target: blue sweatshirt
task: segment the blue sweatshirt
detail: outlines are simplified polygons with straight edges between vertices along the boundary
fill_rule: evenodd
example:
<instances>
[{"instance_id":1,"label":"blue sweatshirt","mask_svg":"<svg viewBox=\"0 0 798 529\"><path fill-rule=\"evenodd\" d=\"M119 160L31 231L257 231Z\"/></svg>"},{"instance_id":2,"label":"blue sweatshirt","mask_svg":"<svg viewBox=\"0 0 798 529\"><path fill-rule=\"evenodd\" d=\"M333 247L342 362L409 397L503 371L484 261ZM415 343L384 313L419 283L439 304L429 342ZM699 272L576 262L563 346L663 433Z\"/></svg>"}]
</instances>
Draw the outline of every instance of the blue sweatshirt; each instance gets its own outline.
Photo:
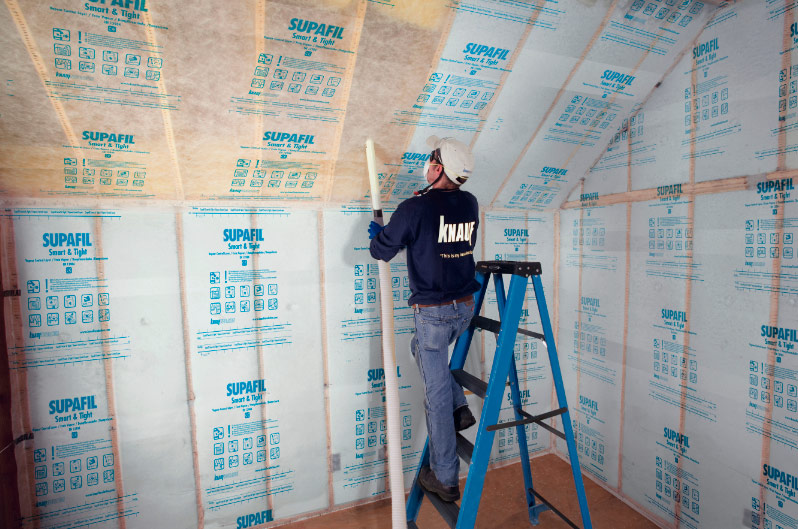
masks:
<instances>
[{"instance_id":1,"label":"blue sweatshirt","mask_svg":"<svg viewBox=\"0 0 798 529\"><path fill-rule=\"evenodd\" d=\"M406 247L410 289L412 293L407 305L420 304L437 304L459 299L473 293L480 288L475 278L475 267L473 252L476 243L479 220L478 202L473 195L465 191L433 189L426 194L408 199L399 204L385 228L370 242L370 254L376 259L389 261L402 249Z\"/></svg>"}]
</instances>

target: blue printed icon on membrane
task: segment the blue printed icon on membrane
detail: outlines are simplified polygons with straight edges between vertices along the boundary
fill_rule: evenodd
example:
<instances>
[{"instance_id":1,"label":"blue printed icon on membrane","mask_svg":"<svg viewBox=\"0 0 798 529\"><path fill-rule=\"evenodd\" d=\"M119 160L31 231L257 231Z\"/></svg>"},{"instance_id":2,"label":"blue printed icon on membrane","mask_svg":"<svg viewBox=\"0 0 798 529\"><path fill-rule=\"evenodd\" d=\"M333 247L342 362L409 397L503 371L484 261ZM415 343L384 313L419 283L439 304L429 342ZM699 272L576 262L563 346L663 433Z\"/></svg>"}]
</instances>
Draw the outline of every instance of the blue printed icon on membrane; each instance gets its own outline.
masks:
<instances>
[{"instance_id":1,"label":"blue printed icon on membrane","mask_svg":"<svg viewBox=\"0 0 798 529\"><path fill-rule=\"evenodd\" d=\"M71 41L70 34L70 30L66 29L57 28L53 28L53 39L60 41Z\"/></svg>"},{"instance_id":2,"label":"blue printed icon on membrane","mask_svg":"<svg viewBox=\"0 0 798 529\"><path fill-rule=\"evenodd\" d=\"M33 296L28 298L28 310L30 311L41 310L41 298L37 296Z\"/></svg>"}]
</instances>

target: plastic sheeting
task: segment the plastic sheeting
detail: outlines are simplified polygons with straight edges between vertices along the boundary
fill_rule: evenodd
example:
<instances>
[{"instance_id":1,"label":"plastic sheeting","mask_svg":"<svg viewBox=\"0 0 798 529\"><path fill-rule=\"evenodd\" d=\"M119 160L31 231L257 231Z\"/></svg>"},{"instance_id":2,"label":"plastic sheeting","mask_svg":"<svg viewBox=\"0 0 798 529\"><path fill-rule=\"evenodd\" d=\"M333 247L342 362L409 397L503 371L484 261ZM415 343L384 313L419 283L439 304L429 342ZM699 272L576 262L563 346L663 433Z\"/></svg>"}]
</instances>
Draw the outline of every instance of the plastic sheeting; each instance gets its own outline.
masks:
<instances>
[{"instance_id":1,"label":"plastic sheeting","mask_svg":"<svg viewBox=\"0 0 798 529\"><path fill-rule=\"evenodd\" d=\"M222 6L210 1L163 5L151 2L12 2L2 13L4 47L12 58L4 64L6 98L3 119L3 195L14 197L80 197L309 202L359 202L367 189L361 145L365 137L373 137L384 165L383 184L387 200L401 200L419 185L417 155L425 153L424 139L432 133L452 134L474 146L478 176L472 188L484 205L542 209L559 206L634 105L641 102L706 21L711 5L697 1L666 4L654 10L637 2L506 3L487 0L451 3L309 2L245 2Z\"/></svg>"},{"instance_id":2,"label":"plastic sheeting","mask_svg":"<svg viewBox=\"0 0 798 529\"><path fill-rule=\"evenodd\" d=\"M796 202L791 158L795 112L795 22L791 5L769 2L723 5L651 97L628 117L560 214L560 345L570 367L569 399L579 404L575 418L582 468L662 526L691 527L795 527L798 523L798 505L790 476L794 475L797 445L795 323L798 319L795 282Z\"/></svg>"},{"instance_id":3,"label":"plastic sheeting","mask_svg":"<svg viewBox=\"0 0 798 529\"><path fill-rule=\"evenodd\" d=\"M541 260L583 471L664 527L798 527L795 493L796 409L796 318L794 155L796 26L791 2L713 4L694 0L397 2L355 1L143 2L7 1L0 13L4 88L0 118L0 181L3 288L12 402L12 434L35 436L13 446L23 527L243 527L290 520L382 497L386 473L376 269L367 251L368 191L362 141L375 138L383 200L391 208L422 185L427 135L453 135L473 146L477 166L468 187L482 205L479 259ZM391 263L406 480L409 486L425 437L418 372L407 350L413 327L406 268L401 256ZM524 338L516 351L524 403L537 413L554 406L545 347ZM467 369L486 377L496 340L483 332L469 354ZM492 454L494 465L518 458L515 431L502 430ZM530 426L530 453L564 449L543 431ZM530 290L521 324L536 329L535 298ZM495 317L495 296L487 296L484 313Z\"/></svg>"}]
</instances>

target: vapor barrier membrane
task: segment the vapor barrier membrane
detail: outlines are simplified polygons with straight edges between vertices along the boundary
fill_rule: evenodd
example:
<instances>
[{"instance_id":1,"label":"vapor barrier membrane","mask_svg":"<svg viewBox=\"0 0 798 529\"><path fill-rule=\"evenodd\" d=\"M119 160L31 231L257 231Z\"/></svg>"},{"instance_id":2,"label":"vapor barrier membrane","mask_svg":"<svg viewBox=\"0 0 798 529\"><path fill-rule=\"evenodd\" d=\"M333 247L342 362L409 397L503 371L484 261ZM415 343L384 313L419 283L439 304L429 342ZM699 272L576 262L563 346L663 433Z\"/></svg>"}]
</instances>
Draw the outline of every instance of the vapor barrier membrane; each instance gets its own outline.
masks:
<instances>
[{"instance_id":1,"label":"vapor barrier membrane","mask_svg":"<svg viewBox=\"0 0 798 529\"><path fill-rule=\"evenodd\" d=\"M309 211L261 210L246 211L201 207L183 213L183 231L188 332L191 349L190 371L195 399L197 459L206 524L222 527L243 513L259 510L270 511L272 518L283 517L327 507L326 482L318 479L319 469L326 468L326 450L323 364L321 354L320 281L318 261L317 214Z\"/></svg>"},{"instance_id":2,"label":"vapor barrier membrane","mask_svg":"<svg viewBox=\"0 0 798 529\"><path fill-rule=\"evenodd\" d=\"M797 224L792 155L794 110L794 23L788 7L775 2L730 4L717 11L686 55L679 60L651 97L627 118L581 186L576 186L560 216L560 346L572 350L569 400L579 405L575 415L581 466L661 525L685 527L797 527L798 515L794 483L798 430L795 323L798 319L795 242Z\"/></svg>"},{"instance_id":3,"label":"vapor barrier membrane","mask_svg":"<svg viewBox=\"0 0 798 529\"><path fill-rule=\"evenodd\" d=\"M623 384L623 338L624 306L621 301L624 288L626 215L623 205L563 211L560 216L560 258L559 353L570 411L583 468L596 479L610 486L617 486L618 460L618 447L622 417L618 416ZM567 453L565 442L558 439L558 447Z\"/></svg>"},{"instance_id":4,"label":"vapor barrier membrane","mask_svg":"<svg viewBox=\"0 0 798 529\"><path fill-rule=\"evenodd\" d=\"M319 248L315 237L298 236L317 222L315 212L255 211L197 208L180 219L185 248L176 248L175 213L94 211L20 210L8 213L6 222L13 222L19 269L25 269L21 321L26 332L10 350L11 375L27 379L28 412L38 449L33 451L35 485L29 491L36 499L37 512L25 521L62 526L68 519L74 527L93 519L128 516L145 525L162 510L183 501L188 513L196 513L194 482L202 489L206 525L221 527L255 504L281 518L328 506L326 481L316 479L317 470L326 466L326 440L321 357L308 362L313 351L320 352L319 269L315 258L298 262L295 255L313 256ZM186 284L187 329L181 321L180 284ZM193 397L191 426L185 400L189 392ZM188 337L190 350L184 353L183 335ZM311 430L297 438L304 424Z\"/></svg>"},{"instance_id":5,"label":"vapor barrier membrane","mask_svg":"<svg viewBox=\"0 0 798 529\"><path fill-rule=\"evenodd\" d=\"M418 173L428 134L453 135L473 145L481 178L471 187L482 203L496 207L547 209L557 207L632 109L640 103L705 22L712 6L696 1L652 9L638 5L502 3L486 0L470 3L383 4L375 2L242 2L220 8L209 0L186 5L133 2L127 5L59 0L50 4L12 1L2 15L5 41L15 57L4 65L8 109L3 118L3 193L12 197L78 196L210 200L365 203L367 187L362 149L364 137L373 136L383 168L383 192L388 203L402 200L424 183Z\"/></svg>"},{"instance_id":6,"label":"vapor barrier membrane","mask_svg":"<svg viewBox=\"0 0 798 529\"><path fill-rule=\"evenodd\" d=\"M35 434L15 447L23 527L240 527L280 523L385 496L387 467L376 265L368 253L368 187L363 142L374 138L385 215L423 185L427 135L454 136L472 146L477 164L467 187L483 207L476 259L540 261L583 471L663 527L798 527L794 460L798 448L795 344L796 296L794 167L796 104L795 17L791 3L678 0L605 2L378 2L374 1L96 2L9 0L0 13L4 84L0 122L3 291L21 292L4 298L11 384L12 435ZM426 437L419 373L408 351L413 327L406 262L401 254L391 264L405 483L409 487ZM524 336L515 346L524 408L534 415L556 408L545 346ZM493 361L494 335L477 332L465 369L485 379ZM497 432L492 463L518 461L516 431ZM530 454L565 448L536 425L528 425ZM520 325L539 331L536 300L530 287ZM499 316L491 284L483 315ZM513 416L508 396L499 420ZM481 399L466 395L476 416Z\"/></svg>"},{"instance_id":7,"label":"vapor barrier membrane","mask_svg":"<svg viewBox=\"0 0 798 529\"><path fill-rule=\"evenodd\" d=\"M485 217L486 231L484 245L487 260L539 261L542 265L544 290L548 293L553 292L553 273L553 256L550 250L553 246L553 233L544 227L553 224L553 215L545 214L538 215L515 212L487 213ZM518 335L514 347L514 357L517 371L522 408L533 416L553 410L551 403L552 381L547 349L544 342L522 335ZM505 428L495 432L494 443L491 455L491 463L514 462L519 460L518 434L516 428ZM518 327L543 334L533 285L530 277ZM530 455L547 450L550 446L550 434L535 423L524 425ZM494 320L501 320L499 312L494 282L491 278L483 304L483 315ZM482 334L485 345L485 379L489 375L494 359L498 336L483 330ZM517 420L509 385L505 390L499 414L499 423ZM505 297L509 289L511 276L504 276ZM550 308L553 301L547 300Z\"/></svg>"},{"instance_id":8,"label":"vapor barrier membrane","mask_svg":"<svg viewBox=\"0 0 798 529\"><path fill-rule=\"evenodd\" d=\"M331 446L333 490L337 502L344 503L387 492L387 421L384 399L385 374L382 364L379 300L380 294L377 263L370 257L366 235L369 218L366 209L343 209L324 213L324 260L328 273L325 289L327 325ZM383 294L392 296L394 311L396 365L399 388L403 465L406 486L412 481L426 439L423 406L423 386L417 369L409 353L409 345L414 327L412 310L407 304L410 294L406 263L398 255L390 265L392 291Z\"/></svg>"},{"instance_id":9,"label":"vapor barrier membrane","mask_svg":"<svg viewBox=\"0 0 798 529\"><path fill-rule=\"evenodd\" d=\"M186 374L182 352L180 289L176 276L178 255L174 230L174 215L167 211L30 209L5 210L2 224L6 240L12 235L16 250L8 256L16 261L22 293L7 327L12 385L20 391L12 406L16 422L35 435L35 445L26 450L19 469L24 526L79 527L91 521L117 525L117 517L135 520L145 526L164 522L179 524L196 515L192 468L191 429L186 411Z\"/></svg>"},{"instance_id":10,"label":"vapor barrier membrane","mask_svg":"<svg viewBox=\"0 0 798 529\"><path fill-rule=\"evenodd\" d=\"M324 212L324 261L329 280L326 284L328 359L330 378L330 412L333 490L338 504L386 493L387 462L386 441L387 434L383 391L385 374L382 368L380 343L381 329L379 319L379 289L376 264L370 256L364 235L369 219L362 208L344 208ZM412 483L426 439L423 384L416 364L410 353L410 342L414 328L413 310L407 304L410 294L406 264L403 251L391 261L391 294L394 303L395 349L400 400L402 452L406 487ZM479 373L482 369L479 343L475 339L465 368ZM479 413L479 399L469 398L474 414Z\"/></svg>"}]
</instances>

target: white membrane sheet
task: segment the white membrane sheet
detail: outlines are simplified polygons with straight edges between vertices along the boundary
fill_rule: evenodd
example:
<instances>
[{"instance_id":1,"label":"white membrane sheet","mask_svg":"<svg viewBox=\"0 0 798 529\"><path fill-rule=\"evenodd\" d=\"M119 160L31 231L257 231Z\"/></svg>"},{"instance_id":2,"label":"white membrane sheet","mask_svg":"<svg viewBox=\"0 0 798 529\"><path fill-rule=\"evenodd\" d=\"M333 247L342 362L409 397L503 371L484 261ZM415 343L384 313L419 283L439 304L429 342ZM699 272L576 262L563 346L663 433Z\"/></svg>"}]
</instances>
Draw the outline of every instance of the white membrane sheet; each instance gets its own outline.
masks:
<instances>
[{"instance_id":1,"label":"white membrane sheet","mask_svg":"<svg viewBox=\"0 0 798 529\"><path fill-rule=\"evenodd\" d=\"M304 211L193 208L182 215L187 291L188 338L190 342L192 389L195 396L197 463L206 523L219 528L234 525L240 516L266 512L265 518L278 519L328 506L326 481L317 479L318 469L326 466L326 448L319 296L318 241L304 234L316 232L317 213Z\"/></svg>"},{"instance_id":2,"label":"white membrane sheet","mask_svg":"<svg viewBox=\"0 0 798 529\"><path fill-rule=\"evenodd\" d=\"M560 355L567 397L581 463L584 470L611 487L617 487L618 455L621 416L616 412L620 408L623 379L623 336L625 272L626 205L563 211L560 217L560 256L561 262L559 319ZM565 442L558 439L558 449L567 453Z\"/></svg>"},{"instance_id":3,"label":"white membrane sheet","mask_svg":"<svg viewBox=\"0 0 798 529\"><path fill-rule=\"evenodd\" d=\"M387 420L384 395L385 375L382 365L382 352L380 314L380 288L377 262L369 254L367 228L371 215L361 208L324 211L325 298L326 302L330 412L333 489L337 505L385 493L387 485ZM402 430L399 434L401 440L406 487L412 482L426 438L426 430L423 405L423 386L416 366L408 350L414 328L413 311L407 304L410 294L406 261L401 252L390 263L392 291L384 294L392 296L394 309L395 353L399 386L400 409Z\"/></svg>"},{"instance_id":4,"label":"white membrane sheet","mask_svg":"<svg viewBox=\"0 0 798 529\"><path fill-rule=\"evenodd\" d=\"M530 215L512 212L508 213L490 213L485 215L485 254L489 260L523 261L536 261L542 263L544 294L552 293L552 274L546 272L552 269L553 256L550 252L552 237L553 215ZM535 415L550 411L552 381L547 349L544 342L518 334L514 348L514 359L517 371L522 407L526 412ZM518 436L516 428L505 428L495 432L491 463L517 462L519 455ZM542 333L541 322L532 280L529 278L519 327ZM550 445L550 434L537 424L526 424L525 429L530 454L548 449ZM487 381L493 364L497 343L497 336L482 330L485 351L484 368ZM491 279L483 305L483 315L499 321L495 282ZM512 397L507 386L499 415L499 423L515 420ZM509 291L511 276L503 276L503 284L506 296ZM547 307L551 310L551 301L547 298Z\"/></svg>"},{"instance_id":5,"label":"white membrane sheet","mask_svg":"<svg viewBox=\"0 0 798 529\"><path fill-rule=\"evenodd\" d=\"M48 529L177 527L237 528L279 524L386 496L387 441L377 266L368 251L368 184L363 142L374 138L383 202L391 209L423 185L428 135L453 136L472 146L477 166L465 188L478 198L482 214L475 259L540 261L583 473L663 526L697 529L798 529L798 213L794 169L798 168L798 25L792 1L663 0L511 2L493 0L404 2L275 0L230 2L133 0L7 0L0 12L0 176L2 271L13 438L33 435L13 445L22 527ZM390 265L399 389L404 482L410 486L426 437L421 381L408 347L414 331L406 262L401 254ZM535 415L556 408L545 345L520 336L514 349L525 410ZM465 369L486 381L494 357L495 337L477 332ZM516 430L497 431L491 462L501 465L519 461ZM530 454L566 450L547 431L528 424ZM540 332L535 295L529 285L521 325ZM482 314L497 318L497 302L490 284ZM514 415L506 393L500 422ZM481 399L466 396L478 416Z\"/></svg>"}]
</instances>

